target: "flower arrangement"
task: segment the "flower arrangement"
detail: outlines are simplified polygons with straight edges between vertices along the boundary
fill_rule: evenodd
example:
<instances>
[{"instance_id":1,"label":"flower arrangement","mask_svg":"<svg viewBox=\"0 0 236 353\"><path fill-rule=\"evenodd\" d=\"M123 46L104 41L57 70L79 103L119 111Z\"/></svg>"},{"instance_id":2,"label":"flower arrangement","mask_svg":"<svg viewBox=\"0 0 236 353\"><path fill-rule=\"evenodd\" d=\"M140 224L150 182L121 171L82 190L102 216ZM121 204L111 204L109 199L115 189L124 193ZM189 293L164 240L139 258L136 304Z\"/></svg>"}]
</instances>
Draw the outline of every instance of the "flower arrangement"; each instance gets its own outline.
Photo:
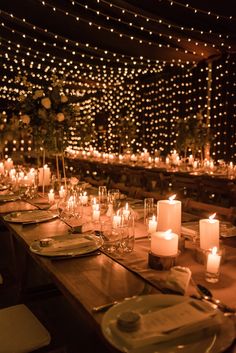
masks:
<instances>
[{"instance_id":1,"label":"flower arrangement","mask_svg":"<svg viewBox=\"0 0 236 353\"><path fill-rule=\"evenodd\" d=\"M185 158L187 154L187 150L191 150L193 155L196 156L200 150L200 154L201 160L203 157L203 150L206 144L212 141L212 134L210 130L203 117L202 112L197 112L197 115L191 115L185 118L179 119L176 127L176 148L180 153L183 152Z\"/></svg>"},{"instance_id":2,"label":"flower arrangement","mask_svg":"<svg viewBox=\"0 0 236 353\"><path fill-rule=\"evenodd\" d=\"M72 105L70 104L67 96L63 94L59 86L55 86L51 89L43 90L39 89L34 91L26 97L22 96L19 97L20 127L27 132L27 134L33 138L34 145L35 149L42 147L47 151L58 153L60 153L64 151L68 144L68 140L70 135L70 129L74 124L75 113Z\"/></svg>"}]
</instances>

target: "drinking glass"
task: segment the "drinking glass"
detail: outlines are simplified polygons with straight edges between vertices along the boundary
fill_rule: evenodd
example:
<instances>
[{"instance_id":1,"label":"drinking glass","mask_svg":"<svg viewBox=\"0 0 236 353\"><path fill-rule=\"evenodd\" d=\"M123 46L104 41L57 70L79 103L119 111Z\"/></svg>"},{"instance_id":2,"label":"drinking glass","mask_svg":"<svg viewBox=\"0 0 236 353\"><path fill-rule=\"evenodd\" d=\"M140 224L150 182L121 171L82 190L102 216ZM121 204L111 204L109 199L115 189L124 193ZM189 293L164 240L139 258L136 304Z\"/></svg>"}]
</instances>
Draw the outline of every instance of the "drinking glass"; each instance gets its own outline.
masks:
<instances>
[{"instance_id":1,"label":"drinking glass","mask_svg":"<svg viewBox=\"0 0 236 353\"><path fill-rule=\"evenodd\" d=\"M113 205L113 210L116 211L117 211L120 205L120 190L118 189L110 189L108 192L108 203Z\"/></svg>"},{"instance_id":2,"label":"drinking glass","mask_svg":"<svg viewBox=\"0 0 236 353\"><path fill-rule=\"evenodd\" d=\"M105 186L99 186L98 193L99 202L102 213L106 211L107 209L107 187Z\"/></svg>"},{"instance_id":3,"label":"drinking glass","mask_svg":"<svg viewBox=\"0 0 236 353\"><path fill-rule=\"evenodd\" d=\"M154 216L152 215L156 215L154 204L154 198L145 198L144 201L144 222L148 227L148 224L149 220Z\"/></svg>"},{"instance_id":4,"label":"drinking glass","mask_svg":"<svg viewBox=\"0 0 236 353\"><path fill-rule=\"evenodd\" d=\"M102 236L104 241L103 248L107 253L116 253L119 251L121 240L121 234L119 230L119 229L113 227L112 222L112 220L109 216L109 219L103 220L101 223L101 228Z\"/></svg>"}]
</instances>

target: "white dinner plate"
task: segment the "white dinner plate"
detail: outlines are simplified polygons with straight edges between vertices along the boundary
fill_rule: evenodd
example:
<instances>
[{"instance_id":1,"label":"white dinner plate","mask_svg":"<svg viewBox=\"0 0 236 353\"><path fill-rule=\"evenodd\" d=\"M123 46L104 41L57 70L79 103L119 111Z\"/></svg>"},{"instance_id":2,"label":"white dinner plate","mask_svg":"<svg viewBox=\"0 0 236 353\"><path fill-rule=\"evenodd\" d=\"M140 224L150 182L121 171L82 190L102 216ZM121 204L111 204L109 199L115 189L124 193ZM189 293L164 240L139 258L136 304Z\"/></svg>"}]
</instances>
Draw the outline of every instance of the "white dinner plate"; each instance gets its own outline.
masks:
<instances>
[{"instance_id":1,"label":"white dinner plate","mask_svg":"<svg viewBox=\"0 0 236 353\"><path fill-rule=\"evenodd\" d=\"M86 233L86 234L75 235L71 234L49 238L46 239L49 240L48 245L42 244L42 240L44 241L44 239L38 240L36 240L31 244L30 249L32 252L42 256L51 257L57 257L61 256L64 257L66 256L71 257L89 253L94 251L98 249L103 245L103 241L101 237L95 236L93 232L90 234Z\"/></svg>"},{"instance_id":2,"label":"white dinner plate","mask_svg":"<svg viewBox=\"0 0 236 353\"><path fill-rule=\"evenodd\" d=\"M40 210L36 209L38 210L25 211L13 212L4 216L4 220L9 222L16 223L22 223L27 224L44 222L58 217L58 215L50 211L44 210Z\"/></svg>"},{"instance_id":3,"label":"white dinner plate","mask_svg":"<svg viewBox=\"0 0 236 353\"><path fill-rule=\"evenodd\" d=\"M110 308L104 315L102 322L102 330L103 334L110 344L122 352L137 353L181 353L219 353L224 351L231 344L235 337L235 331L233 323L229 318L224 316L220 311L217 311L215 316L210 319L213 324L213 319L220 323L220 325L212 329L207 327L196 332L183 336L157 343L145 345L138 348L131 348L112 331L111 325L117 318L120 313L127 311L134 311L143 314L151 312L189 300L189 298L180 296L172 295L155 294L136 297L124 301Z\"/></svg>"}]
</instances>

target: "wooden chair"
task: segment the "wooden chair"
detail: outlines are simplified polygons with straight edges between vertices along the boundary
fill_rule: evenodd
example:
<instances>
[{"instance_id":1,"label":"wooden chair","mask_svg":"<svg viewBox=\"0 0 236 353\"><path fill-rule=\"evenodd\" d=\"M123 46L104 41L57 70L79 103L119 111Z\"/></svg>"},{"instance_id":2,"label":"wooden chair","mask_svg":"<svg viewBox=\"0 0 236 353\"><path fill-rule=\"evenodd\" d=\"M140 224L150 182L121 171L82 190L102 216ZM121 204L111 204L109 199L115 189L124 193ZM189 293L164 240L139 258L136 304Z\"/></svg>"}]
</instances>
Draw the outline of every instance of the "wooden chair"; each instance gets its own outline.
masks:
<instances>
[{"instance_id":1,"label":"wooden chair","mask_svg":"<svg viewBox=\"0 0 236 353\"><path fill-rule=\"evenodd\" d=\"M179 199L183 199L184 198L189 197L196 200L199 200L200 187L201 179L199 176L195 177L191 175L185 174L174 173L172 176L172 188L173 192L177 194Z\"/></svg>"},{"instance_id":2,"label":"wooden chair","mask_svg":"<svg viewBox=\"0 0 236 353\"><path fill-rule=\"evenodd\" d=\"M23 304L19 304L1 309L0 312L0 353L24 353L31 352L42 347L49 345L51 338L49 333L45 327L41 323L28 307Z\"/></svg>"},{"instance_id":3,"label":"wooden chair","mask_svg":"<svg viewBox=\"0 0 236 353\"><path fill-rule=\"evenodd\" d=\"M233 205L232 200L233 191L234 187L234 183L232 181L228 181L225 179L217 178L213 176L204 176L201 178L200 193L200 200L203 202L216 204L220 206L227 207L229 207Z\"/></svg>"}]
</instances>

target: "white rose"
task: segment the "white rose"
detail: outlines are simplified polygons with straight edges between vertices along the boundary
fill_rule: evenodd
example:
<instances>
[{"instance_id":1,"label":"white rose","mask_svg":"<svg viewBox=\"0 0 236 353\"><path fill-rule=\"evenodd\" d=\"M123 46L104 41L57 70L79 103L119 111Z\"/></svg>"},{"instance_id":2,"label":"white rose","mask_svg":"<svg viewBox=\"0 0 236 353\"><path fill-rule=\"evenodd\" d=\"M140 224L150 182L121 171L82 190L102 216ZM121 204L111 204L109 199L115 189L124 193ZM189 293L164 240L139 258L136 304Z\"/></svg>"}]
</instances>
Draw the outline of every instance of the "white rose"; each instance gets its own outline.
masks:
<instances>
[{"instance_id":1,"label":"white rose","mask_svg":"<svg viewBox=\"0 0 236 353\"><path fill-rule=\"evenodd\" d=\"M45 109L50 109L51 107L51 100L48 98L46 97L41 99L41 103Z\"/></svg>"},{"instance_id":2,"label":"white rose","mask_svg":"<svg viewBox=\"0 0 236 353\"><path fill-rule=\"evenodd\" d=\"M68 100L67 96L63 95L61 97L61 101L62 103L66 103Z\"/></svg>"},{"instance_id":3,"label":"white rose","mask_svg":"<svg viewBox=\"0 0 236 353\"><path fill-rule=\"evenodd\" d=\"M23 123L28 125L30 123L30 119L29 115L25 114L21 116L21 119Z\"/></svg>"},{"instance_id":4,"label":"white rose","mask_svg":"<svg viewBox=\"0 0 236 353\"><path fill-rule=\"evenodd\" d=\"M73 185L77 185L79 181L76 177L71 177L70 180L70 184Z\"/></svg>"},{"instance_id":5,"label":"white rose","mask_svg":"<svg viewBox=\"0 0 236 353\"><path fill-rule=\"evenodd\" d=\"M58 113L56 116L57 121L60 122L64 121L65 119L65 117L63 113Z\"/></svg>"},{"instance_id":6,"label":"white rose","mask_svg":"<svg viewBox=\"0 0 236 353\"><path fill-rule=\"evenodd\" d=\"M33 96L33 99L36 99L42 97L44 93L43 90L36 90Z\"/></svg>"}]
</instances>

